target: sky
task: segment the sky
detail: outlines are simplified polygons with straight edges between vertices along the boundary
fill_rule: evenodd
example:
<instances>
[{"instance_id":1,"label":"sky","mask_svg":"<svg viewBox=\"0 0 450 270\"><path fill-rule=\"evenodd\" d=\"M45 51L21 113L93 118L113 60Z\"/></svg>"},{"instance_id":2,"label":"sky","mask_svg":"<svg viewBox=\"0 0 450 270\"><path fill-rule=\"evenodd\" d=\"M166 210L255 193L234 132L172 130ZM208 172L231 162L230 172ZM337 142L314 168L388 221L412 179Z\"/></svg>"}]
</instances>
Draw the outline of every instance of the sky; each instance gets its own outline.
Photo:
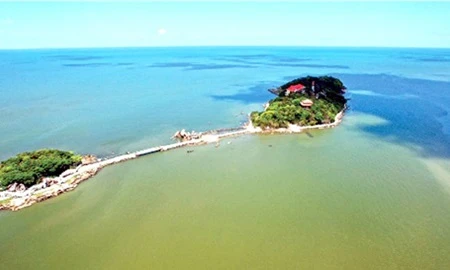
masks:
<instances>
[{"instance_id":1,"label":"sky","mask_svg":"<svg viewBox=\"0 0 450 270\"><path fill-rule=\"evenodd\" d=\"M450 48L450 2L385 2L381 1L371 2L323 2L292 1L288 2L254 1L242 2L238 1L220 2L205 1L197 2L182 1L158 2L61 2L8 2L0 1L0 49L49 48L116 47L179 46L347 46L356 47L429 47Z\"/></svg>"}]
</instances>

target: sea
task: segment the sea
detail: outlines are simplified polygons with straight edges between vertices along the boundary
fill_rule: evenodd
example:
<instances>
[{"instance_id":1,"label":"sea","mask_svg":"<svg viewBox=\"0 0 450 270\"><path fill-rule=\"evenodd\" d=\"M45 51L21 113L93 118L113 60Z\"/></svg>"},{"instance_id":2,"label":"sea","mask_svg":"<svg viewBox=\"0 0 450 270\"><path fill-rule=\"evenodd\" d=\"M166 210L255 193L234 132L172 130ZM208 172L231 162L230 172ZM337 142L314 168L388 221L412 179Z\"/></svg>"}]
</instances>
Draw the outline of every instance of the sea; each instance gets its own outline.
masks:
<instances>
[{"instance_id":1,"label":"sea","mask_svg":"<svg viewBox=\"0 0 450 270\"><path fill-rule=\"evenodd\" d=\"M4 160L20 152L46 148L57 148L83 154L93 154L103 158L172 142L171 137L177 130L198 131L237 127L245 123L250 112L262 109L265 102L274 97L268 90L295 78L308 75L330 75L341 79L346 86L349 108L341 125L333 129L311 131L300 134L266 135L249 135L223 140L217 148L215 144L178 149L156 154L108 167L73 191L17 212L0 212L0 269L450 269L450 49L310 47L171 47L167 48L115 48L79 49L0 50L0 159Z\"/></svg>"}]
</instances>

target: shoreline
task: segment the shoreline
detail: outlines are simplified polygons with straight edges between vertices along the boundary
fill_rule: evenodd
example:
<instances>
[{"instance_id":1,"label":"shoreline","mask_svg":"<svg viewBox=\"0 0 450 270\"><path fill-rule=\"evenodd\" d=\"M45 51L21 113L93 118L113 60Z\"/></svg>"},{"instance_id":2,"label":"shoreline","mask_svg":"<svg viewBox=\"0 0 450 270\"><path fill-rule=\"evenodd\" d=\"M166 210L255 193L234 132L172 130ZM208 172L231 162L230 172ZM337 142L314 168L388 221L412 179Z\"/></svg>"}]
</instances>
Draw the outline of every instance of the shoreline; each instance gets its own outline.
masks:
<instances>
[{"instance_id":1,"label":"shoreline","mask_svg":"<svg viewBox=\"0 0 450 270\"><path fill-rule=\"evenodd\" d=\"M202 132L200 138L175 143L161 146L153 147L103 160L100 160L92 164L80 165L75 169L70 169L62 173L60 176L52 178L55 183L47 187L45 182L34 185L22 192L17 192L4 191L0 192L0 211L3 210L17 211L35 204L55 197L59 195L73 190L81 183L96 175L104 167L134 159L147 155L183 147L217 143L223 138L254 134L295 133L301 133L305 130L334 128L341 123L347 107L346 107L336 115L334 123L308 126L289 125L289 128L267 129L263 129L259 127L254 127L250 119L244 126L221 133L217 130Z\"/></svg>"},{"instance_id":2,"label":"shoreline","mask_svg":"<svg viewBox=\"0 0 450 270\"><path fill-rule=\"evenodd\" d=\"M344 113L347 109L347 106L336 115L333 123L316 125L310 126L302 126L291 124L289 124L288 128L282 128L272 129L274 128L263 129L259 127L254 127L250 119L249 118L249 122L243 126L252 131L252 133L261 133L265 134L282 133L302 133L303 131L315 129L324 129L333 128L339 125L342 121Z\"/></svg>"}]
</instances>

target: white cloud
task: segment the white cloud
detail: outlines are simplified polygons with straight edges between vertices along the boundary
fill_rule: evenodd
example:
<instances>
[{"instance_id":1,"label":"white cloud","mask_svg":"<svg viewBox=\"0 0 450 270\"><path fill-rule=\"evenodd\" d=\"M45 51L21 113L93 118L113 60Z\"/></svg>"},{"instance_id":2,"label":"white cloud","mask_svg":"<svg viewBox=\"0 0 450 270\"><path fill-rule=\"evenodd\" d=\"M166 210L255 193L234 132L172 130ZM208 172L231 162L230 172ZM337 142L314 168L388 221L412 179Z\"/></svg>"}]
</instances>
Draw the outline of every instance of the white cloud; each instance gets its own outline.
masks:
<instances>
[{"instance_id":1,"label":"white cloud","mask_svg":"<svg viewBox=\"0 0 450 270\"><path fill-rule=\"evenodd\" d=\"M162 28L157 31L158 35L165 35L167 32L167 30L163 28Z\"/></svg>"}]
</instances>

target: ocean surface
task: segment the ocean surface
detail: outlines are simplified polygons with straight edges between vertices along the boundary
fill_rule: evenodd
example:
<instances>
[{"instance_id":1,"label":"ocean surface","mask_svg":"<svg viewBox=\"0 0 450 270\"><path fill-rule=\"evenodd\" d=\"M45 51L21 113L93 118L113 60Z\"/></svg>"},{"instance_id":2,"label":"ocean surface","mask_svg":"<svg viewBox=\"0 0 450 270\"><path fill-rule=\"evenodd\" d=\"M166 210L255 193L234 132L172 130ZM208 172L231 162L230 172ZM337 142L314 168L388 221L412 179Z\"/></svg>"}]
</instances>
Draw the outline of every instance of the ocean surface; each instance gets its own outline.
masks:
<instances>
[{"instance_id":1,"label":"ocean surface","mask_svg":"<svg viewBox=\"0 0 450 270\"><path fill-rule=\"evenodd\" d=\"M49 50L0 50L0 160L24 151L52 147L105 157L168 143L173 133L183 128L197 131L240 126L252 110L261 110L264 102L273 97L267 89L304 75L331 75L340 78L347 87L350 109L339 127L296 135L258 135L227 139L217 148L212 145L180 149L149 156L106 168L74 191L15 213L0 212L0 269L450 269L450 49L331 48L273 47L190 47L182 48L55 49Z\"/></svg>"}]
</instances>

